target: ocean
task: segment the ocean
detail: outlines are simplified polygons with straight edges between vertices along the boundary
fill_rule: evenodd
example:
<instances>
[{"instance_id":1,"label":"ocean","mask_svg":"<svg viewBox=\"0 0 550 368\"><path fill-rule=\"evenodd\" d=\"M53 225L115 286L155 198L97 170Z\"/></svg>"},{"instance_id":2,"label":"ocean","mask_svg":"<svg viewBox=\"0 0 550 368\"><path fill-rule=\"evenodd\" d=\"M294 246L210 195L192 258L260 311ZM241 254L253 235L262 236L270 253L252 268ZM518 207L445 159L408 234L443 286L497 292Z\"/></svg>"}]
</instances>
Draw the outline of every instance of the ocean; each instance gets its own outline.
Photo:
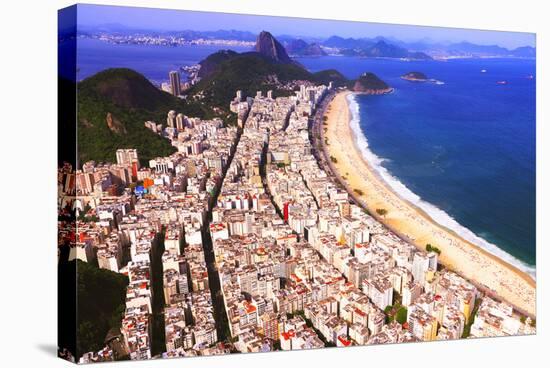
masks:
<instances>
[{"instance_id":1,"label":"ocean","mask_svg":"<svg viewBox=\"0 0 550 368\"><path fill-rule=\"evenodd\" d=\"M299 62L313 72L330 68L336 69L349 78L356 78L363 72L372 71L396 90L392 94L380 96L352 96L351 106L356 131L365 156L394 190L429 214L433 219L469 240L535 276L536 252L536 192L535 61L515 59L458 59L446 61L408 61L332 56L299 58ZM211 53L226 47L212 46L170 47L166 46L116 45L89 39L78 39L78 81L109 67L126 67L134 69L156 83L167 80L169 71L185 65L195 64ZM411 71L420 71L439 82L416 83L403 80L399 76ZM231 48L240 53L249 48Z\"/></svg>"},{"instance_id":2,"label":"ocean","mask_svg":"<svg viewBox=\"0 0 550 368\"><path fill-rule=\"evenodd\" d=\"M229 47L210 45L197 45L181 47L149 45L115 44L88 38L78 38L77 43L77 80L81 80L108 68L130 68L139 72L156 84L169 80L168 73L172 70L177 70L181 67L193 65L215 52ZM250 47L231 47L233 51L241 52L250 51Z\"/></svg>"},{"instance_id":3,"label":"ocean","mask_svg":"<svg viewBox=\"0 0 550 368\"><path fill-rule=\"evenodd\" d=\"M536 156L535 61L514 59L456 59L445 62L437 61L408 62L393 60L381 60L329 57L299 59L313 71L335 67L351 79L366 71L372 71L396 89L392 94L382 96L350 95L350 104L354 129L364 156L392 188L403 197L422 209L436 221L476 244L534 276L536 260ZM402 80L400 76L411 71L420 71L436 81L421 83Z\"/></svg>"}]
</instances>

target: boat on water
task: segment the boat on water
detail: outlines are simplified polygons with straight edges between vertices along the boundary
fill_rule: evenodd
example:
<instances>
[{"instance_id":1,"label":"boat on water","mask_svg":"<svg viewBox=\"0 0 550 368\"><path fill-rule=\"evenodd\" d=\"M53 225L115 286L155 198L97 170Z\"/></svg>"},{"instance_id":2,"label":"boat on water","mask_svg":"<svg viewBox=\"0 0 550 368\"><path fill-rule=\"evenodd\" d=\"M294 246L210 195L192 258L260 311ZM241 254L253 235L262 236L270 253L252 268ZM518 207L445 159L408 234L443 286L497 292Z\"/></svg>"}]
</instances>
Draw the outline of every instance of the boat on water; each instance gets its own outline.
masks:
<instances>
[{"instance_id":1,"label":"boat on water","mask_svg":"<svg viewBox=\"0 0 550 368\"><path fill-rule=\"evenodd\" d=\"M530 79L534 79L534 76L533 75L529 75L525 78Z\"/></svg>"},{"instance_id":2,"label":"boat on water","mask_svg":"<svg viewBox=\"0 0 550 368\"><path fill-rule=\"evenodd\" d=\"M481 73L485 73L488 71L486 69L482 69L481 72Z\"/></svg>"},{"instance_id":3,"label":"boat on water","mask_svg":"<svg viewBox=\"0 0 550 368\"><path fill-rule=\"evenodd\" d=\"M497 81L496 83L500 85L506 85L508 82L504 80L502 81Z\"/></svg>"}]
</instances>

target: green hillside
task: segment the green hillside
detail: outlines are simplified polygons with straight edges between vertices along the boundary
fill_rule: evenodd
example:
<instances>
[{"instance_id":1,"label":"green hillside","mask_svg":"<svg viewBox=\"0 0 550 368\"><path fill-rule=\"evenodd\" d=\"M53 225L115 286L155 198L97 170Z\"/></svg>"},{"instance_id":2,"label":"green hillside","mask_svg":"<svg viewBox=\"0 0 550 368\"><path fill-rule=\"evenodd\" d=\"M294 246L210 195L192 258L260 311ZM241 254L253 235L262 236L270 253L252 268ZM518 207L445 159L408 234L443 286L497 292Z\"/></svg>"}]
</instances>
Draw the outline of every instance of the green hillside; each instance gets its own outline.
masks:
<instances>
[{"instance_id":1,"label":"green hillside","mask_svg":"<svg viewBox=\"0 0 550 368\"><path fill-rule=\"evenodd\" d=\"M128 284L128 278L120 274L77 260L77 298L78 302L77 311L77 358L85 352L97 351L104 347L104 339L111 328L120 328L121 322L125 308L126 288Z\"/></svg>"},{"instance_id":2,"label":"green hillside","mask_svg":"<svg viewBox=\"0 0 550 368\"><path fill-rule=\"evenodd\" d=\"M201 62L203 79L189 90L187 100L182 100L160 90L149 82L144 76L132 70L120 68L105 70L78 83L78 156L79 166L90 160L101 162L116 162L115 151L120 148L136 148L143 165L149 160L159 156L167 156L176 151L169 141L144 127L144 122L150 120L165 125L167 112L173 110L191 116L203 118L221 117L228 124L236 123L236 115L229 111L229 103L234 97L237 90L241 90L244 96L254 96L258 90L264 91L273 90L274 97L290 95L295 92L284 87L289 81L305 80L320 84L327 84L332 81L335 86L353 86L354 81L347 80L341 73L333 69L312 73L296 62L284 63L277 62L257 52L239 53L228 51L220 51L209 56Z\"/></svg>"},{"instance_id":3,"label":"green hillside","mask_svg":"<svg viewBox=\"0 0 550 368\"><path fill-rule=\"evenodd\" d=\"M389 92L390 88L386 83L373 73L365 72L357 79L354 85L353 90L357 92L374 92L378 91L383 92Z\"/></svg>"},{"instance_id":4,"label":"green hillside","mask_svg":"<svg viewBox=\"0 0 550 368\"><path fill-rule=\"evenodd\" d=\"M208 56L199 63L201 67L197 75L201 78L208 78L212 76L215 72L219 71L219 67L221 63L225 61L234 58L239 54L237 52L230 50L221 50Z\"/></svg>"},{"instance_id":5,"label":"green hillside","mask_svg":"<svg viewBox=\"0 0 550 368\"><path fill-rule=\"evenodd\" d=\"M323 70L312 74L312 81L322 84L327 84L332 81L335 86L350 86L352 83L352 81L346 79L340 72L335 69L326 69L328 70Z\"/></svg>"},{"instance_id":6,"label":"green hillside","mask_svg":"<svg viewBox=\"0 0 550 368\"><path fill-rule=\"evenodd\" d=\"M150 83L144 76L130 69L108 69L88 78L78 84L78 157L80 165L89 160L115 162L115 151L119 148L137 148L141 161L145 162L151 158L168 155L177 150L165 139L145 128L144 122L150 120L165 125L166 114L170 110L175 110L189 115L201 117L208 117L213 112L197 104L189 104L160 90Z\"/></svg>"},{"instance_id":7,"label":"green hillside","mask_svg":"<svg viewBox=\"0 0 550 368\"><path fill-rule=\"evenodd\" d=\"M234 97L237 90L241 90L244 96L254 96L258 90L264 91L273 90L275 96L287 95L292 92L280 88L280 85L293 80L306 80L319 83L327 83L331 80L340 85L347 83L346 77L334 70L311 73L301 66L295 63L277 63L255 52L229 55L225 53L219 56L215 53L207 58L209 71L206 77L193 87L189 94L201 94L203 102L209 105L225 108ZM218 65L213 61L218 60Z\"/></svg>"}]
</instances>

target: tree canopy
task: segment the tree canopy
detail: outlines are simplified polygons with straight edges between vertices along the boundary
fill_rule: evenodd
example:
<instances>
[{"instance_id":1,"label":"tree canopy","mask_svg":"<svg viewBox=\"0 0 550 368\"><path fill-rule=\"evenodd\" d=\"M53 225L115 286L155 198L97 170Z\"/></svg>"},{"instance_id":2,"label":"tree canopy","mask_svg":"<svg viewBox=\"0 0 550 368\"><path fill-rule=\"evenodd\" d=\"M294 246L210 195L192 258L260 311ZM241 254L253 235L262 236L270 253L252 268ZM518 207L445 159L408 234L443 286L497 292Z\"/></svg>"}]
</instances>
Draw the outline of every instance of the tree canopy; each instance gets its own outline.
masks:
<instances>
[{"instance_id":1,"label":"tree canopy","mask_svg":"<svg viewBox=\"0 0 550 368\"><path fill-rule=\"evenodd\" d=\"M119 328L125 308L126 289L128 284L128 277L105 269L101 269L82 261L77 260L77 311L77 360L84 352L97 351L104 347L104 339L111 328Z\"/></svg>"}]
</instances>

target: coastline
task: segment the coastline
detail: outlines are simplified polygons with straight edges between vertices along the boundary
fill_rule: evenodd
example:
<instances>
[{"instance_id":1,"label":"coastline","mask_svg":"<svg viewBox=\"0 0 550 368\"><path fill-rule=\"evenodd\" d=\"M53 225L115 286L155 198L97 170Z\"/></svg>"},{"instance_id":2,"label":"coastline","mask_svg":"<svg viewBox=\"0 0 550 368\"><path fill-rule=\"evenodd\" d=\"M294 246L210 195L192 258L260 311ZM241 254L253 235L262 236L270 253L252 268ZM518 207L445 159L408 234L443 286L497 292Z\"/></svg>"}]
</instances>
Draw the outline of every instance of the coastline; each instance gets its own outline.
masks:
<instances>
[{"instance_id":1,"label":"coastline","mask_svg":"<svg viewBox=\"0 0 550 368\"><path fill-rule=\"evenodd\" d=\"M403 238L408 240L420 249L425 250L425 245L429 243L439 248L441 252L440 260L443 265L473 282L485 291L514 305L520 311L535 317L536 311L536 282L526 273L486 250L462 237L455 232L434 221L425 211L396 193L364 157L351 126L352 116L347 98L353 92L345 91L337 94L328 104L326 126L321 129L323 149L327 157L332 156L336 162L329 163L335 175L344 185L352 197L379 221ZM389 211L385 217L379 216L375 211L381 207Z\"/></svg>"}]
</instances>

